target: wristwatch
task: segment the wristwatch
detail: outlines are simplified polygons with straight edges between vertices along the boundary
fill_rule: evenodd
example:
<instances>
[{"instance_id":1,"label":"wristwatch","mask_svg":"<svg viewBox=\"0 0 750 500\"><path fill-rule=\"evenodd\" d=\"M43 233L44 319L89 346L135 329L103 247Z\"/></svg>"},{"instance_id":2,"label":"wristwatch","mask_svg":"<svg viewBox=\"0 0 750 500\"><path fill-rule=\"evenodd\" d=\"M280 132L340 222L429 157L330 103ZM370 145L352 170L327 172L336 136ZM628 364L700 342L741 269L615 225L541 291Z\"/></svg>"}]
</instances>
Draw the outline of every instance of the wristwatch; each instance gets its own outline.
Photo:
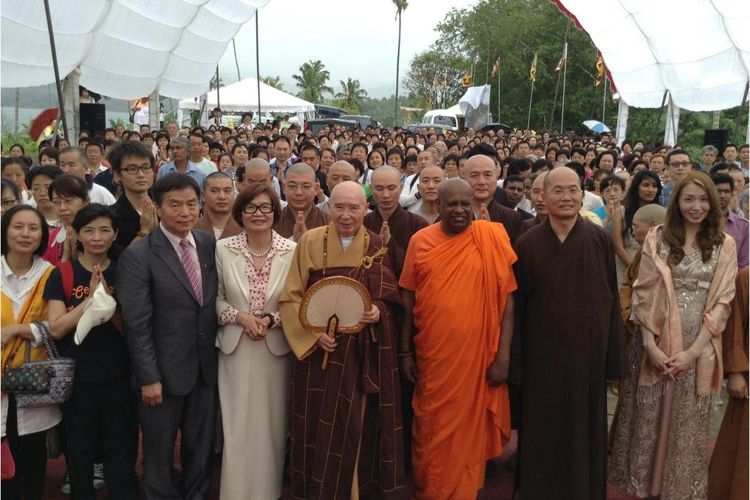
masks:
<instances>
[{"instance_id":1,"label":"wristwatch","mask_svg":"<svg viewBox=\"0 0 750 500\"><path fill-rule=\"evenodd\" d=\"M261 320L267 317L269 320L268 328L272 327L274 323L274 319L272 314L268 313L264 313L264 314L260 316Z\"/></svg>"}]
</instances>

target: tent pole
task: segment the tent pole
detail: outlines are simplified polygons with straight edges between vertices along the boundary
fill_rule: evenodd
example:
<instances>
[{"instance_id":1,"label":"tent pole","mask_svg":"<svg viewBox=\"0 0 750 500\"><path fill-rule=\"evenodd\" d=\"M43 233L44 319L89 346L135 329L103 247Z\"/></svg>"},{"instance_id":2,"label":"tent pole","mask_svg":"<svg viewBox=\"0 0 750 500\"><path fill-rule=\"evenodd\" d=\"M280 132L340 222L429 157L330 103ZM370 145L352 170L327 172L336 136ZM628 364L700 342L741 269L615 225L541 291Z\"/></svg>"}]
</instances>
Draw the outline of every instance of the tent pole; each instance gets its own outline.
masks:
<instances>
[{"instance_id":1,"label":"tent pole","mask_svg":"<svg viewBox=\"0 0 750 500\"><path fill-rule=\"evenodd\" d=\"M55 46L54 35L49 5L49 0L44 0L45 13L49 36L56 86L58 97L58 103L63 124L63 133L66 140L69 140L68 135L67 121L65 116L63 103L62 90L60 84L60 78Z\"/></svg>"},{"instance_id":2,"label":"tent pole","mask_svg":"<svg viewBox=\"0 0 750 500\"><path fill-rule=\"evenodd\" d=\"M217 63L216 72L216 82L217 102L217 107L220 108L220 81L219 70L219 66Z\"/></svg>"},{"instance_id":3,"label":"tent pole","mask_svg":"<svg viewBox=\"0 0 750 500\"><path fill-rule=\"evenodd\" d=\"M261 125L261 86L260 88L261 80L260 74L259 55L259 22L258 17L259 13L259 9L256 9L255 17L256 39L256 78L257 82L258 104L258 124Z\"/></svg>"}]
</instances>

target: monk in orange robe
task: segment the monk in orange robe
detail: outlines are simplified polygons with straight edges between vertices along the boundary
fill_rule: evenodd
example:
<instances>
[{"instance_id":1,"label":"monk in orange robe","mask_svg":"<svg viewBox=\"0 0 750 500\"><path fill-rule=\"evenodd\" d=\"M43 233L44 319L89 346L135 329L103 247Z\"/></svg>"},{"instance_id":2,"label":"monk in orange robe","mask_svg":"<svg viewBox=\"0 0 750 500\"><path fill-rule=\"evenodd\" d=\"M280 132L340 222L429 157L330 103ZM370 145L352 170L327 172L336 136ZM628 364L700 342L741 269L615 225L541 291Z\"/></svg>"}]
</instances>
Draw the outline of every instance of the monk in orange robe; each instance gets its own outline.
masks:
<instances>
[{"instance_id":1,"label":"monk in orange robe","mask_svg":"<svg viewBox=\"0 0 750 500\"><path fill-rule=\"evenodd\" d=\"M510 413L506 383L513 326L513 299L511 294L516 288L512 265L516 260L509 237L502 224L482 220L473 222L471 186L461 179L448 179L441 184L439 190L440 223L422 229L413 236L409 245L400 281L406 311L399 343L399 358L402 371L407 380L416 381L412 452L415 487L414 498L430 500L475 498L484 481L486 460L500 455L503 445L510 437Z\"/></svg>"}]
</instances>

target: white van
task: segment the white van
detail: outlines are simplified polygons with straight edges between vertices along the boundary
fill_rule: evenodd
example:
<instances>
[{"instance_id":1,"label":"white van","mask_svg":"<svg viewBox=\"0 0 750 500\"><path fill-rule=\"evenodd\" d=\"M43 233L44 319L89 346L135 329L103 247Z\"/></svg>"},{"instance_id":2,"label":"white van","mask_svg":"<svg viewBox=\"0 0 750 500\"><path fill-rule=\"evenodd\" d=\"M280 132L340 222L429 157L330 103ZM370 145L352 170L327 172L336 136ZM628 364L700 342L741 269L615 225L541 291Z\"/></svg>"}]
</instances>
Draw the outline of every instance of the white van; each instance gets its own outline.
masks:
<instances>
[{"instance_id":1,"label":"white van","mask_svg":"<svg viewBox=\"0 0 750 500\"><path fill-rule=\"evenodd\" d=\"M427 111L419 125L438 125L449 128L452 130L458 130L458 119L456 114L452 110L440 109Z\"/></svg>"}]
</instances>

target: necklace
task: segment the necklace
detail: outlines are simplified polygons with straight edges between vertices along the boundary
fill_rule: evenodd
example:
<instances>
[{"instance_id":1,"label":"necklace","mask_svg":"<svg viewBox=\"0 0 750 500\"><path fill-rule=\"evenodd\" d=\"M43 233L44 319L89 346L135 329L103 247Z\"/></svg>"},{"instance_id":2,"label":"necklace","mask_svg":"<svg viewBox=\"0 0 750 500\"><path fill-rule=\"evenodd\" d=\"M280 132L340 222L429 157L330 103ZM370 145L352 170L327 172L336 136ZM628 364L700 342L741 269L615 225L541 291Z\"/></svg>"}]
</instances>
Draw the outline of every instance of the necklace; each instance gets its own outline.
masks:
<instances>
[{"instance_id":1,"label":"necklace","mask_svg":"<svg viewBox=\"0 0 750 500\"><path fill-rule=\"evenodd\" d=\"M266 256L270 251L273 245L273 241L272 240L268 247L264 252L260 253L255 253L249 245L248 243L248 247L249 253L254 257L260 258Z\"/></svg>"}]
</instances>

